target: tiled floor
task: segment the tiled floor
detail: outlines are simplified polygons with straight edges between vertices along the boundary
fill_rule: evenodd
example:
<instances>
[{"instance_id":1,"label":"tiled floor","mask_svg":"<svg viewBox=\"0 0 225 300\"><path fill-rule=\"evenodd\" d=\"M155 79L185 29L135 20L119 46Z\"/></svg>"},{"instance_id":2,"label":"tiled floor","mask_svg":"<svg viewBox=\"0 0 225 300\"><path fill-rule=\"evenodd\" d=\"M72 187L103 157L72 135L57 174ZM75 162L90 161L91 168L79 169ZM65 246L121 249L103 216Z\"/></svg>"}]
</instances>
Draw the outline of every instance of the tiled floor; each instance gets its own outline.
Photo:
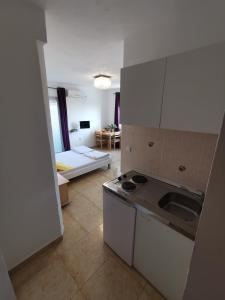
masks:
<instances>
[{"instance_id":1,"label":"tiled floor","mask_svg":"<svg viewBox=\"0 0 225 300\"><path fill-rule=\"evenodd\" d=\"M103 243L102 234L102 183L118 175L120 171L120 152L117 150L111 152L112 158L112 166L110 170L99 170L73 180L69 185L69 195L72 203L63 209L63 216L65 229L63 241L57 245L47 250L33 259L13 274L12 279L18 300L82 300L86 299L95 300L134 300L138 299L143 300L160 300L164 299L148 284L144 278L133 269L129 267L118 257Z\"/></svg>"}]
</instances>

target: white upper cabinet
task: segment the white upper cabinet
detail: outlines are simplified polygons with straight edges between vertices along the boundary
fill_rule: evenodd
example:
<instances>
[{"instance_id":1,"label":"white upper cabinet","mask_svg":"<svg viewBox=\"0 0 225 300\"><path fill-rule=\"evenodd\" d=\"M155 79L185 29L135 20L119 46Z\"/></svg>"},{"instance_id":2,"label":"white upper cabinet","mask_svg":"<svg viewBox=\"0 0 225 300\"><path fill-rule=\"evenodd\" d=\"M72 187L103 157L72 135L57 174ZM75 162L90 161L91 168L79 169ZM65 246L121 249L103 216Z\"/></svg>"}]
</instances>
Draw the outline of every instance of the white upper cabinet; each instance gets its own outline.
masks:
<instances>
[{"instance_id":1,"label":"white upper cabinet","mask_svg":"<svg viewBox=\"0 0 225 300\"><path fill-rule=\"evenodd\" d=\"M166 59L162 59L154 61L129 67L122 69L121 74L121 124L129 124L140 125L150 127L159 127L160 123L161 114L161 110L165 72Z\"/></svg>"},{"instance_id":2,"label":"white upper cabinet","mask_svg":"<svg viewBox=\"0 0 225 300\"><path fill-rule=\"evenodd\" d=\"M166 76L162 109L162 119L160 127L170 129L210 133L218 133L220 129L225 109L225 43L210 46L181 54L172 56L167 58Z\"/></svg>"}]
</instances>

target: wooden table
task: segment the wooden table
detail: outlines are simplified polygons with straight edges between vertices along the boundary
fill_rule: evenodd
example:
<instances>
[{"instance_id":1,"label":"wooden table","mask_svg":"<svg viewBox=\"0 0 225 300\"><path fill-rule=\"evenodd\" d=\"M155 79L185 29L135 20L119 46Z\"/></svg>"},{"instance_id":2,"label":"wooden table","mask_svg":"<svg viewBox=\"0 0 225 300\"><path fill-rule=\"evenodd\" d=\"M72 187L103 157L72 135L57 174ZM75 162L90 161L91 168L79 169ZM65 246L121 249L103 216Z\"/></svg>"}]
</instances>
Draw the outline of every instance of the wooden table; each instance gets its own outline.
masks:
<instances>
[{"instance_id":1,"label":"wooden table","mask_svg":"<svg viewBox=\"0 0 225 300\"><path fill-rule=\"evenodd\" d=\"M112 146L112 138L115 136L120 136L120 131L116 132L106 131L102 131L102 137L107 139L108 149L111 150Z\"/></svg>"},{"instance_id":2,"label":"wooden table","mask_svg":"<svg viewBox=\"0 0 225 300\"><path fill-rule=\"evenodd\" d=\"M70 203L68 195L68 185L67 185L69 181L60 174L58 173L57 172L58 182L60 197L61 205L62 207Z\"/></svg>"}]
</instances>

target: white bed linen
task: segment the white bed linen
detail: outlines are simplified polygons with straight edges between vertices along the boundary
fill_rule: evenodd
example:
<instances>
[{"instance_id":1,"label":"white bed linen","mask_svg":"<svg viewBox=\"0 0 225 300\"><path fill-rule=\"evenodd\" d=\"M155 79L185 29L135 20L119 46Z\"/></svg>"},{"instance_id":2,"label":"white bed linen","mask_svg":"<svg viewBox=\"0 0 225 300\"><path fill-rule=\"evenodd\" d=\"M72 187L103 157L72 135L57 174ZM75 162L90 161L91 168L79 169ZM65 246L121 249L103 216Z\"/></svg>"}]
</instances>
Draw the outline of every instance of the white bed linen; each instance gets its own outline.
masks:
<instances>
[{"instance_id":1,"label":"white bed linen","mask_svg":"<svg viewBox=\"0 0 225 300\"><path fill-rule=\"evenodd\" d=\"M83 154L79 154L75 152L72 150L60 153L56 153L55 157L57 162L71 167L71 169L61 172L60 172L65 178L70 179L100 168L110 167L111 159L109 155L99 159L95 160L87 157Z\"/></svg>"},{"instance_id":2,"label":"white bed linen","mask_svg":"<svg viewBox=\"0 0 225 300\"><path fill-rule=\"evenodd\" d=\"M69 167L74 168L79 168L79 167L93 163L93 160L81 154L79 154L75 152L72 150L63 152L59 153L56 153L56 162L61 163Z\"/></svg>"},{"instance_id":3,"label":"white bed linen","mask_svg":"<svg viewBox=\"0 0 225 300\"><path fill-rule=\"evenodd\" d=\"M109 157L109 153L106 153L98 151L93 150L93 151L86 153L84 155L89 158L97 160L105 157Z\"/></svg>"},{"instance_id":4,"label":"white bed linen","mask_svg":"<svg viewBox=\"0 0 225 300\"><path fill-rule=\"evenodd\" d=\"M88 153L94 151L93 149L86 146L76 146L78 147L73 147L75 148L71 149L77 153L83 154Z\"/></svg>"}]
</instances>

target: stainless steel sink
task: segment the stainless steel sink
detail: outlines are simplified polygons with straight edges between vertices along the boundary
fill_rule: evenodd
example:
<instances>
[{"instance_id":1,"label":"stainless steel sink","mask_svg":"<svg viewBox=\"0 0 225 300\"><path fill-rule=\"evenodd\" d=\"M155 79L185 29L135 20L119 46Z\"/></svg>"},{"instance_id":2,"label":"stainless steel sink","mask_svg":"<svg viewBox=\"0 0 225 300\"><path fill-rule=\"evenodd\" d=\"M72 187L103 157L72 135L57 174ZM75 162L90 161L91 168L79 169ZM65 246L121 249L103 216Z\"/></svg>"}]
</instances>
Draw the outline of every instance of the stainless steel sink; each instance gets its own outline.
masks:
<instances>
[{"instance_id":1,"label":"stainless steel sink","mask_svg":"<svg viewBox=\"0 0 225 300\"><path fill-rule=\"evenodd\" d=\"M200 215L202 207L202 200L189 197L180 193L172 192L166 194L160 199L158 205L159 203L160 209L161 208L177 217L182 219L186 221L193 221Z\"/></svg>"}]
</instances>

